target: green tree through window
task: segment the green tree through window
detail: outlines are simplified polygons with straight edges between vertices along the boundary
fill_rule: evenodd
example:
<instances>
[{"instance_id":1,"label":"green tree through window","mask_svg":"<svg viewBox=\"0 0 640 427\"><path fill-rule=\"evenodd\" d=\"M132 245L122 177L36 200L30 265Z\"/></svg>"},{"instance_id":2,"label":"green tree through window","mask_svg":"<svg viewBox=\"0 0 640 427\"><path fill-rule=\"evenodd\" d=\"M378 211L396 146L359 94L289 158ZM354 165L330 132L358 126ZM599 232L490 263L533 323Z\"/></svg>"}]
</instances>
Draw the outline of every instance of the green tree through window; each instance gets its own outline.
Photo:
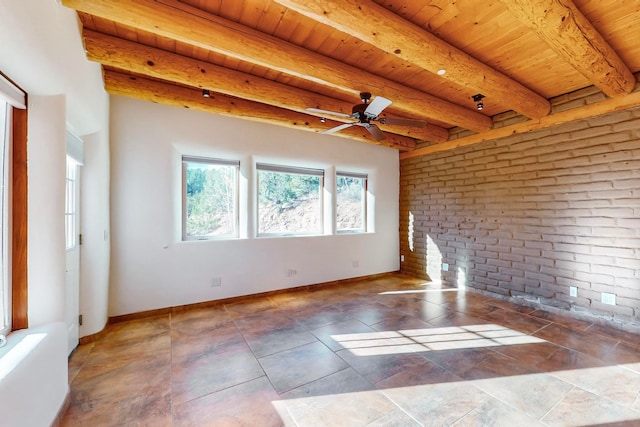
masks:
<instances>
[{"instance_id":1,"label":"green tree through window","mask_svg":"<svg viewBox=\"0 0 640 427\"><path fill-rule=\"evenodd\" d=\"M235 162L227 162L195 158L183 158L183 165L185 176L185 225L185 239L201 239L237 236L237 180L239 164Z\"/></svg>"},{"instance_id":2,"label":"green tree through window","mask_svg":"<svg viewBox=\"0 0 640 427\"><path fill-rule=\"evenodd\" d=\"M336 226L338 232L366 232L366 193L367 175L342 173L338 172L336 179Z\"/></svg>"},{"instance_id":3,"label":"green tree through window","mask_svg":"<svg viewBox=\"0 0 640 427\"><path fill-rule=\"evenodd\" d=\"M322 214L321 191L323 183L323 170L318 170L258 164L258 234L320 234L322 230Z\"/></svg>"}]
</instances>

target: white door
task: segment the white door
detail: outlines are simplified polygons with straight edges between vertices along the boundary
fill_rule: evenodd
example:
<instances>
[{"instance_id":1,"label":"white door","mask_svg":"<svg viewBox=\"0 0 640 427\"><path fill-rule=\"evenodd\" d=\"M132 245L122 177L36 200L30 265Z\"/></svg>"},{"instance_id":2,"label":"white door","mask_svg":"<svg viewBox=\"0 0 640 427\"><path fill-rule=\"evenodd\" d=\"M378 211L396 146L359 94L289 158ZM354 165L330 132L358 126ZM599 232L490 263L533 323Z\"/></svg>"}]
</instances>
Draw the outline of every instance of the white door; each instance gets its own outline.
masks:
<instances>
[{"instance_id":1,"label":"white door","mask_svg":"<svg viewBox=\"0 0 640 427\"><path fill-rule=\"evenodd\" d=\"M79 222L79 190L80 184L79 179L80 175L79 172L80 164L72 158L67 155L66 188L65 227L66 237L66 293L67 297L66 312L66 321L68 332L68 355L77 347L79 341L79 279L80 275Z\"/></svg>"}]
</instances>

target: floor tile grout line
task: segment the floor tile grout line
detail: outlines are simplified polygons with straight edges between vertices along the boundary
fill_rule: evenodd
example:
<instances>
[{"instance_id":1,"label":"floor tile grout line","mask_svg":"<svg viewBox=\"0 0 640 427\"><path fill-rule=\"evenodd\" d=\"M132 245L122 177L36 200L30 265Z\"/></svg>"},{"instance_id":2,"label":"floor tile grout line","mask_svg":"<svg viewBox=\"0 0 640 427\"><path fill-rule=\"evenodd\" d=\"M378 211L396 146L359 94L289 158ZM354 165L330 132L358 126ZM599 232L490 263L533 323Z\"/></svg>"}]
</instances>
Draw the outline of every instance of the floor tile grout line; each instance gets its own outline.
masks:
<instances>
[{"instance_id":1,"label":"floor tile grout line","mask_svg":"<svg viewBox=\"0 0 640 427\"><path fill-rule=\"evenodd\" d=\"M311 343L305 343L291 347L271 353L260 356L257 356L241 330L239 330L239 334L240 333L250 349L251 349L252 353L257 360L267 357L273 356L277 354L282 352L291 350L302 347L306 345L313 344ZM328 347L325 343L310 330L307 327L305 332L307 332L318 342L324 345L328 350L333 351L332 349Z\"/></svg>"},{"instance_id":2,"label":"floor tile grout line","mask_svg":"<svg viewBox=\"0 0 640 427\"><path fill-rule=\"evenodd\" d=\"M620 402L607 397L588 390L584 388L577 385L574 386L586 392L598 397L616 405L629 409L635 412L639 412L640 414L640 411L632 408L633 402L629 403L631 404L626 405ZM635 398L634 401L635 403Z\"/></svg>"},{"instance_id":3,"label":"floor tile grout line","mask_svg":"<svg viewBox=\"0 0 640 427\"><path fill-rule=\"evenodd\" d=\"M344 368L339 370L328 374L316 379L306 382L308 383L301 384L291 389L283 391L284 392L275 392L280 396L289 393L300 388L321 380L325 379L331 376L339 373L344 371L348 369L354 369L355 372L355 370L351 365L347 364L348 365ZM284 400L288 400L285 397ZM373 384L372 387L374 387Z\"/></svg>"},{"instance_id":4,"label":"floor tile grout line","mask_svg":"<svg viewBox=\"0 0 640 427\"><path fill-rule=\"evenodd\" d=\"M228 390L232 389L235 387L246 384L264 377L268 380L268 378L265 373L265 375L260 375L256 377L244 380L222 388L194 397L179 403L179 405L183 405L203 398L209 396Z\"/></svg>"},{"instance_id":5,"label":"floor tile grout line","mask_svg":"<svg viewBox=\"0 0 640 427\"><path fill-rule=\"evenodd\" d=\"M561 401L565 399L568 394L576 387L576 385L566 381L558 378L546 372L538 372L524 375L547 375L553 378L563 382L572 387L563 396L559 398L557 402L553 404L549 410L543 415L536 420L541 422L542 418L543 418L558 405ZM482 388L475 384L478 380L472 380L473 385L480 390L485 393L489 395L493 398L506 405L518 412L522 413L531 418L535 420L535 418L496 395L489 390Z\"/></svg>"},{"instance_id":6,"label":"floor tile grout line","mask_svg":"<svg viewBox=\"0 0 640 427\"><path fill-rule=\"evenodd\" d=\"M625 369L634 373L640 375L640 368L639 370L635 370L628 367L626 363L622 363L624 364L618 364L619 367L623 369ZM639 392L638 397L640 397L640 389Z\"/></svg>"},{"instance_id":7,"label":"floor tile grout line","mask_svg":"<svg viewBox=\"0 0 640 427\"><path fill-rule=\"evenodd\" d=\"M542 326L528 335L532 336L535 336L536 333L540 332L555 323L553 322L551 322L547 324L543 326Z\"/></svg>"},{"instance_id":8,"label":"floor tile grout line","mask_svg":"<svg viewBox=\"0 0 640 427\"><path fill-rule=\"evenodd\" d=\"M376 389L391 402L404 413L417 423L420 427L425 425L422 423L406 410L397 402L390 396L386 393L385 394L385 389L379 390L381 389ZM382 418L387 415L386 414L379 417L375 420L373 422Z\"/></svg>"},{"instance_id":9,"label":"floor tile grout line","mask_svg":"<svg viewBox=\"0 0 640 427\"><path fill-rule=\"evenodd\" d=\"M292 350L298 348L302 347L311 343L302 344L291 348L260 357L257 356L248 341L241 329L237 326L236 321L232 316L230 316L236 328L251 352L254 358L259 365L265 377L269 382L271 386L276 394L281 395L277 390L272 380L267 373L261 360L263 358L275 355L284 351ZM339 357L336 353L323 342L305 326L301 325L303 327L316 339L316 341L323 345L328 350L334 354ZM333 373L320 378L313 380L316 381L326 377L333 374ZM295 388L301 387L314 381L311 382L301 385ZM345 368L339 371L333 372L336 373L348 368ZM288 317L295 322L296 319L291 318L287 316ZM345 362L349 368L351 366L345 361ZM287 392L294 390L296 388L286 391ZM225 311L229 312L227 311L225 306ZM339 359L343 360L342 358Z\"/></svg>"},{"instance_id":10,"label":"floor tile grout line","mask_svg":"<svg viewBox=\"0 0 640 427\"><path fill-rule=\"evenodd\" d=\"M271 381L252 349L241 330L238 326L235 319L228 310L225 303L223 307L227 316L233 324L237 332L242 338L254 358L260 367L262 371L263 375L258 376L247 380L236 383L227 387L224 387L218 390L213 391L194 398L180 403L181 404L185 404L222 391L230 389L237 386L251 382L263 377L268 380L275 393L275 388L271 382ZM172 407L172 421L174 417L173 406ZM172 394L172 403L173 401L173 392ZM172 386L172 392L173 390L173 384ZM171 354L173 355L173 351Z\"/></svg>"},{"instance_id":11,"label":"floor tile grout line","mask_svg":"<svg viewBox=\"0 0 640 427\"><path fill-rule=\"evenodd\" d=\"M260 367L265 377L269 382L274 391L276 390L274 385L264 369L263 365L261 364L254 351L251 347L245 336L242 331L238 326L235 318L230 314L228 309L226 305L224 305L225 311L232 321L236 330L240 335L247 346L247 347Z\"/></svg>"},{"instance_id":12,"label":"floor tile grout line","mask_svg":"<svg viewBox=\"0 0 640 427\"><path fill-rule=\"evenodd\" d=\"M603 359L603 356L598 356L587 353L579 349L573 347L569 347L564 344L547 340L545 338L545 341L566 349L570 351L573 351L587 356L592 357L606 364L609 363ZM549 327L553 324L554 326L558 326L569 330L570 333L574 333L574 329L560 324L555 323L551 323L542 327L530 335L538 338L543 339L533 334L535 334ZM612 345L610 349L604 353L604 357L614 350L617 345L618 345L619 341L617 341L616 344Z\"/></svg>"},{"instance_id":13,"label":"floor tile grout line","mask_svg":"<svg viewBox=\"0 0 640 427\"><path fill-rule=\"evenodd\" d=\"M561 380L566 383L572 385L573 387L570 392L574 390L574 389L578 389L586 393L588 393L599 398L607 401L617 406L632 410L640 413L640 411L630 408L633 403L626 405L619 401L614 400L608 397L589 390L577 384L572 383L564 380ZM618 364L614 366L619 366ZM562 399L566 398L566 394L564 398Z\"/></svg>"},{"instance_id":14,"label":"floor tile grout line","mask_svg":"<svg viewBox=\"0 0 640 427\"><path fill-rule=\"evenodd\" d=\"M640 404L637 407L637 409L634 408L636 402L640 403L640 394L640 390L639 390L634 400L631 404L629 408L630 409L640 413Z\"/></svg>"},{"instance_id":15,"label":"floor tile grout line","mask_svg":"<svg viewBox=\"0 0 640 427\"><path fill-rule=\"evenodd\" d=\"M556 407L561 404L564 399L574 390L578 387L577 386L573 384L567 382L567 384L572 385L571 389L567 391L562 398L559 399L544 415L540 417L538 421L539 421L545 424L547 424L543 422L543 419L549 415Z\"/></svg>"},{"instance_id":16,"label":"floor tile grout line","mask_svg":"<svg viewBox=\"0 0 640 427\"><path fill-rule=\"evenodd\" d=\"M469 410L464 414L462 415L452 423L452 426L454 426L458 424L459 423L470 414L480 407L484 405L486 402L486 401ZM481 390L479 390L482 392L485 392Z\"/></svg>"}]
</instances>

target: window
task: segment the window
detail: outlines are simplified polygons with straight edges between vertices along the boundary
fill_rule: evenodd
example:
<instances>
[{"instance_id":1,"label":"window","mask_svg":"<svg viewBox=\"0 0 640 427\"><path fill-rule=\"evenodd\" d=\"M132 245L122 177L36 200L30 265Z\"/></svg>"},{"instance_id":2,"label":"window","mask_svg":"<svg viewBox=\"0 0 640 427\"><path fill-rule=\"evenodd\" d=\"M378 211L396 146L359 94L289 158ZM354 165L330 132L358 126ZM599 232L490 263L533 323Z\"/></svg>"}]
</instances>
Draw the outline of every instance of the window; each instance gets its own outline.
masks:
<instances>
[{"instance_id":1,"label":"window","mask_svg":"<svg viewBox=\"0 0 640 427\"><path fill-rule=\"evenodd\" d=\"M8 189L9 179L8 168L9 170L9 153L11 122L11 106L6 102L0 98L0 216L1 227L0 234L0 279L1 283L0 290L0 334L5 334L9 332L11 327L11 291L9 269L9 193Z\"/></svg>"},{"instance_id":2,"label":"window","mask_svg":"<svg viewBox=\"0 0 640 427\"><path fill-rule=\"evenodd\" d=\"M256 164L258 179L258 235L310 235L322 233L322 192L324 181L324 170L261 164Z\"/></svg>"},{"instance_id":3,"label":"window","mask_svg":"<svg viewBox=\"0 0 640 427\"><path fill-rule=\"evenodd\" d=\"M366 203L367 181L367 175L362 174L338 172L336 178L336 228L339 233L352 232L366 232Z\"/></svg>"},{"instance_id":4,"label":"window","mask_svg":"<svg viewBox=\"0 0 640 427\"><path fill-rule=\"evenodd\" d=\"M27 160L26 151L27 137L26 133L27 127L26 94L0 72L0 334L5 334L14 329L27 328L27 264L26 233L28 221L27 212Z\"/></svg>"},{"instance_id":5,"label":"window","mask_svg":"<svg viewBox=\"0 0 640 427\"><path fill-rule=\"evenodd\" d=\"M77 203L76 198L76 178L78 167L77 162L69 156L67 156L66 167L66 196L65 219L65 223L66 249L69 250L75 248L77 244L77 216L76 207Z\"/></svg>"},{"instance_id":6,"label":"window","mask_svg":"<svg viewBox=\"0 0 640 427\"><path fill-rule=\"evenodd\" d=\"M234 238L238 236L238 187L239 161L233 161L195 157L183 156L182 160L183 178L183 240L199 240L229 238Z\"/></svg>"}]
</instances>

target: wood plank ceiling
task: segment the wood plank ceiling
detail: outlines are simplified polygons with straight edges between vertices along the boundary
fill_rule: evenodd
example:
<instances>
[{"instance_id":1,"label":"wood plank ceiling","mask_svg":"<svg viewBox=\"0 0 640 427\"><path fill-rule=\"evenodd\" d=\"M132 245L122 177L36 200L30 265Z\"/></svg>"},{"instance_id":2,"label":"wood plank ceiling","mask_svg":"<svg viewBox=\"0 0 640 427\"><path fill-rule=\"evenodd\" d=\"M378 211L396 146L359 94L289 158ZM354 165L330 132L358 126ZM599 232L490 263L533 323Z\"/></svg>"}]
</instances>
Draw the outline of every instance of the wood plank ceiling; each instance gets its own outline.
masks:
<instances>
[{"instance_id":1,"label":"wood plank ceiling","mask_svg":"<svg viewBox=\"0 0 640 427\"><path fill-rule=\"evenodd\" d=\"M640 105L635 73L640 72L640 0L234 0L62 0L63 4L78 11L88 59L103 64L105 88L111 93L316 132L321 132L354 119L307 111L313 108L351 114L352 106L361 102L359 92L368 92L394 101L380 116L426 120L426 127L379 124L387 138L377 142L364 127L352 126L334 135L387 146L401 150L401 158L416 156L636 105ZM549 99L595 84L608 98L594 106L551 115ZM494 130L492 116L512 110L528 118L524 123ZM451 128L465 128L475 133L467 138L448 141ZM482 111L477 110L473 95L484 94ZM211 91L211 97L203 98L203 89ZM429 142L417 150L416 142Z\"/></svg>"}]
</instances>

